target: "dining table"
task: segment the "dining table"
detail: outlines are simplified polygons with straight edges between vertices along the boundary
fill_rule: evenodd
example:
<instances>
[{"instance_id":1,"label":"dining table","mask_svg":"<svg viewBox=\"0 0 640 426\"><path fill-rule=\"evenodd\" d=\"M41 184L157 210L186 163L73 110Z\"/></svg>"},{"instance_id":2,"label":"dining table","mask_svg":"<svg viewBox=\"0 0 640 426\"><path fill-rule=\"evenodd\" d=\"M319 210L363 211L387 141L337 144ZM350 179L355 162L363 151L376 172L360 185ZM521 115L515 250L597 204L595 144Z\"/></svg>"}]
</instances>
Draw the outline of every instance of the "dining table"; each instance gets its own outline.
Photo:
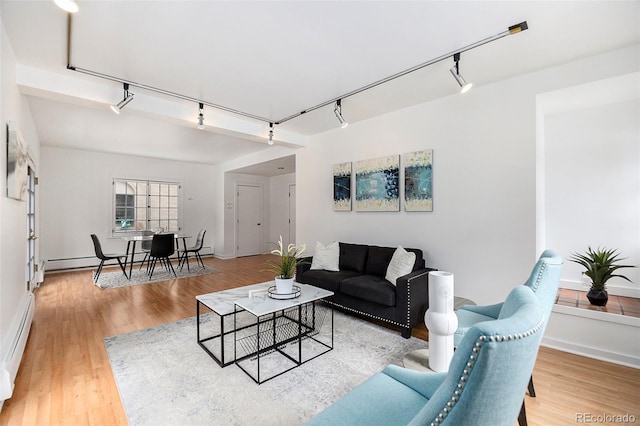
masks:
<instances>
[{"instance_id":1,"label":"dining table","mask_svg":"<svg viewBox=\"0 0 640 426\"><path fill-rule=\"evenodd\" d=\"M127 242L127 246L125 256L124 268L126 272L127 263L129 263L129 273L127 277L129 279L131 279L132 273L132 268L134 263L135 251L137 242L148 241L152 241L155 234L147 235L136 234L134 235L127 235L120 238ZM179 250L179 242L181 239L183 243L183 247L186 251L186 239L191 237L191 235L179 233L173 233L174 237L176 240L176 246Z\"/></svg>"}]
</instances>

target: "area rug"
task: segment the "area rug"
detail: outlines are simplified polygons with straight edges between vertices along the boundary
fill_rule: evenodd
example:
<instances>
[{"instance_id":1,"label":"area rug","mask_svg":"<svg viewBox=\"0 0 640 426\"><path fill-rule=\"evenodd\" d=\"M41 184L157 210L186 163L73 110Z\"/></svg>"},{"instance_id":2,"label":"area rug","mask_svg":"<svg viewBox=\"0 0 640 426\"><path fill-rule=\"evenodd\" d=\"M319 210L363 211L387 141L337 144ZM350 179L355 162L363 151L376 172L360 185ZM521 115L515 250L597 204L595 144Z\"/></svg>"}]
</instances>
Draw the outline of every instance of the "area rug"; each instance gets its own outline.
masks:
<instances>
[{"instance_id":1,"label":"area rug","mask_svg":"<svg viewBox=\"0 0 640 426\"><path fill-rule=\"evenodd\" d=\"M185 267L183 270L175 269L177 277L170 272L161 267L157 267L150 279L146 272L146 268L138 269L138 266L134 265L130 280L123 275L121 269L116 272L105 272L101 273L96 284L99 287L104 289L122 287L133 285L147 284L155 282L209 274L219 272L215 269L206 267L191 267L190 273Z\"/></svg>"},{"instance_id":2,"label":"area rug","mask_svg":"<svg viewBox=\"0 0 640 426\"><path fill-rule=\"evenodd\" d=\"M411 351L427 347L428 343L417 338L403 339L398 331L393 331L336 311L334 315L334 349L259 386L234 364L221 369L197 344L195 317L104 339L114 376L128 420L129 425L301 425L362 382L389 364L402 365L403 356Z\"/></svg>"}]
</instances>

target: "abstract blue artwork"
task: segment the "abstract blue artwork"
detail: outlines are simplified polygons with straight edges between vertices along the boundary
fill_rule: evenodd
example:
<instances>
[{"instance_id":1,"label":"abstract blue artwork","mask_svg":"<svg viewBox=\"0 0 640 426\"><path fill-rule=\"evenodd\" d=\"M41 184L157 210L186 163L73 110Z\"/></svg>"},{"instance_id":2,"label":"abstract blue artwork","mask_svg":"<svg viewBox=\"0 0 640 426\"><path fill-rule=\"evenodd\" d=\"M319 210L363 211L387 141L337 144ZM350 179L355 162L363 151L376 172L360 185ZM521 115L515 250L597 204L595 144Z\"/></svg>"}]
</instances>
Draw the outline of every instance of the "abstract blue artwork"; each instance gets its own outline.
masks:
<instances>
[{"instance_id":1,"label":"abstract blue artwork","mask_svg":"<svg viewBox=\"0 0 640 426\"><path fill-rule=\"evenodd\" d=\"M334 211L351 211L351 186L352 164L351 162L347 162L333 165L333 183L334 191L333 189Z\"/></svg>"},{"instance_id":2,"label":"abstract blue artwork","mask_svg":"<svg viewBox=\"0 0 640 426\"><path fill-rule=\"evenodd\" d=\"M433 150L426 150L406 154L403 156L405 185L404 189L405 195L405 211L433 211Z\"/></svg>"},{"instance_id":3,"label":"abstract blue artwork","mask_svg":"<svg viewBox=\"0 0 640 426\"><path fill-rule=\"evenodd\" d=\"M356 211L399 211L399 156L395 155L356 162L355 170L356 176Z\"/></svg>"}]
</instances>

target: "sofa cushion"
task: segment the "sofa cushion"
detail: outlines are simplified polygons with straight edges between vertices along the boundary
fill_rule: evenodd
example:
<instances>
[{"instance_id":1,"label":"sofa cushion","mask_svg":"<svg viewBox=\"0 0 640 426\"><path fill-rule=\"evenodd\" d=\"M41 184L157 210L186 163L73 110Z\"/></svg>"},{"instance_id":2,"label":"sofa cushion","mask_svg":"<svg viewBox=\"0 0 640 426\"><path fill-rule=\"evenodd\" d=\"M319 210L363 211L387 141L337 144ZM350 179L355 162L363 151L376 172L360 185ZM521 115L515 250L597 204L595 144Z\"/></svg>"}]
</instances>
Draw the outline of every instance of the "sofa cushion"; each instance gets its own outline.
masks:
<instances>
[{"instance_id":1,"label":"sofa cushion","mask_svg":"<svg viewBox=\"0 0 640 426\"><path fill-rule=\"evenodd\" d=\"M386 272L395 250L395 248L387 247L370 246L366 264L365 273L369 275L375 275L381 277L385 277Z\"/></svg>"},{"instance_id":2,"label":"sofa cushion","mask_svg":"<svg viewBox=\"0 0 640 426\"><path fill-rule=\"evenodd\" d=\"M344 243L340 243L339 268L342 270L355 271L359 273L364 273L369 246L365 245Z\"/></svg>"},{"instance_id":3,"label":"sofa cushion","mask_svg":"<svg viewBox=\"0 0 640 426\"><path fill-rule=\"evenodd\" d=\"M375 275L361 275L346 279L340 283L340 292L347 295L385 306L393 307L396 303L396 287L383 278Z\"/></svg>"},{"instance_id":4,"label":"sofa cushion","mask_svg":"<svg viewBox=\"0 0 640 426\"><path fill-rule=\"evenodd\" d=\"M402 246L398 246L394 253L390 263L389 263L385 277L391 284L396 285L397 278L409 274L413 269L416 258L416 254L405 250Z\"/></svg>"},{"instance_id":5,"label":"sofa cushion","mask_svg":"<svg viewBox=\"0 0 640 426\"><path fill-rule=\"evenodd\" d=\"M305 283L331 291L336 292L339 290L341 281L360 275L354 271L336 271L338 272L322 270L309 270L304 272L301 277L296 277L296 282Z\"/></svg>"},{"instance_id":6,"label":"sofa cushion","mask_svg":"<svg viewBox=\"0 0 640 426\"><path fill-rule=\"evenodd\" d=\"M339 244L337 241L330 244L324 245L320 242L316 243L315 251L310 269L313 270L323 269L329 271L339 271Z\"/></svg>"}]
</instances>

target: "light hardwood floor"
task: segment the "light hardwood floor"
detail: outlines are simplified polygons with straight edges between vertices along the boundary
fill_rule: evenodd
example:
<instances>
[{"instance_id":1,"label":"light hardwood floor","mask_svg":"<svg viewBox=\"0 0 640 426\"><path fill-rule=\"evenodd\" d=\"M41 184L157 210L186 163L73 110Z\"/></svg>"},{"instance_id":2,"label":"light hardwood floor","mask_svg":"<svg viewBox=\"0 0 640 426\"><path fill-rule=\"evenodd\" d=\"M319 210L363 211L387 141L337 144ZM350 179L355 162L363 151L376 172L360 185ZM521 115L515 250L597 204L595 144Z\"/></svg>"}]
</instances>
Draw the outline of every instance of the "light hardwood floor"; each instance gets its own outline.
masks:
<instances>
[{"instance_id":1,"label":"light hardwood floor","mask_svg":"<svg viewBox=\"0 0 640 426\"><path fill-rule=\"evenodd\" d=\"M221 272L215 274L158 283L103 290L91 284L91 271L82 271L47 274L44 283L36 292L36 313L12 398L6 401L0 415L0 425L102 425L127 424L102 338L195 316L195 295L216 291L270 279L271 273L262 271L267 255L228 260L206 258L205 263ZM529 425L564 425L597 422L588 415L630 415L635 417L635 424L640 423L640 370L607 363L541 347L534 373L537 398L525 397ZM423 324L414 331L414 337L427 339L427 331ZM598 424L621 424L612 422Z\"/></svg>"}]
</instances>

